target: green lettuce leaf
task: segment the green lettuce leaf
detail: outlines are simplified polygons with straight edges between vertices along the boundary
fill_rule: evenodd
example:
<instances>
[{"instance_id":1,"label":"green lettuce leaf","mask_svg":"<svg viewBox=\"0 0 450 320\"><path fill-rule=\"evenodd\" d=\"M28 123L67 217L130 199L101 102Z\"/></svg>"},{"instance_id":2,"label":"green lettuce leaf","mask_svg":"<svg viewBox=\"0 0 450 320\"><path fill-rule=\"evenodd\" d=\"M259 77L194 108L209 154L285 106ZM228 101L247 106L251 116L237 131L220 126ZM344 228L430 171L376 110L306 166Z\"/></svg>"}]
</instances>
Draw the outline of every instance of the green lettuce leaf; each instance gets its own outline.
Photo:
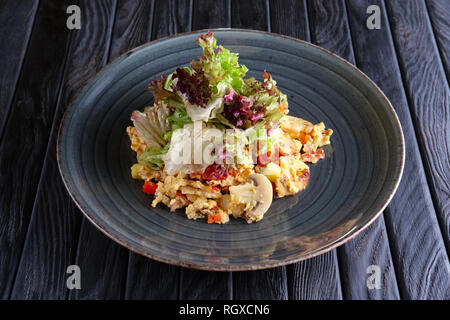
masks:
<instances>
[{"instance_id":1,"label":"green lettuce leaf","mask_svg":"<svg viewBox=\"0 0 450 320\"><path fill-rule=\"evenodd\" d=\"M169 116L167 118L169 125L169 130L163 134L163 138L167 141L170 141L173 132L174 130L183 128L185 124L193 123L191 119L187 114L186 108L182 107L183 108L175 108L174 112Z\"/></svg>"},{"instance_id":2,"label":"green lettuce leaf","mask_svg":"<svg viewBox=\"0 0 450 320\"><path fill-rule=\"evenodd\" d=\"M154 170L159 170L163 168L164 166L164 162L161 158L166 154L170 147L170 143L167 143L164 147L160 147L156 146L146 147L145 151L141 154L138 157L138 162L143 165L148 167Z\"/></svg>"},{"instance_id":3,"label":"green lettuce leaf","mask_svg":"<svg viewBox=\"0 0 450 320\"><path fill-rule=\"evenodd\" d=\"M199 37L198 43L203 50L203 54L198 61L192 61L191 64L192 69L197 70L201 70L209 77L211 86L213 87L213 98L223 95L225 89L231 87L237 92L242 93L243 86L244 82L243 79L248 71L247 67L238 63L238 54L230 51L222 46L217 46L217 42L213 33L209 32L208 33Z\"/></svg>"}]
</instances>

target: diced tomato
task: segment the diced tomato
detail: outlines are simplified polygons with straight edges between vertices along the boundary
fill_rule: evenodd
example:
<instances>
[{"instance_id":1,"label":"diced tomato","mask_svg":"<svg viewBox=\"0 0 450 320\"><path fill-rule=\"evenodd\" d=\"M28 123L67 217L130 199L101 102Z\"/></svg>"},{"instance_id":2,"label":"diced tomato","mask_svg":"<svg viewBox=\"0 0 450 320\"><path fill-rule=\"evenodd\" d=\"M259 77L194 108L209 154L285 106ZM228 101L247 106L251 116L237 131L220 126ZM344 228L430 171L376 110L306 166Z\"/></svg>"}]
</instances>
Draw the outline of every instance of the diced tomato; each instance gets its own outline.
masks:
<instances>
[{"instance_id":1,"label":"diced tomato","mask_svg":"<svg viewBox=\"0 0 450 320\"><path fill-rule=\"evenodd\" d=\"M188 203L192 203L192 202L188 200L187 196L184 194L179 190L177 190L176 195L182 198Z\"/></svg>"},{"instance_id":2,"label":"diced tomato","mask_svg":"<svg viewBox=\"0 0 450 320\"><path fill-rule=\"evenodd\" d=\"M222 164L212 164L206 168L203 174L202 173L202 178L206 180L223 180L227 178L228 176L228 168L226 167Z\"/></svg>"},{"instance_id":3,"label":"diced tomato","mask_svg":"<svg viewBox=\"0 0 450 320\"><path fill-rule=\"evenodd\" d=\"M222 218L220 213L217 213L213 215L210 215L209 214L207 223L213 223L221 221L221 217Z\"/></svg>"},{"instance_id":4,"label":"diced tomato","mask_svg":"<svg viewBox=\"0 0 450 320\"><path fill-rule=\"evenodd\" d=\"M149 194L156 194L157 184L152 182L152 181L149 180L145 182L142 189L143 192Z\"/></svg>"},{"instance_id":5,"label":"diced tomato","mask_svg":"<svg viewBox=\"0 0 450 320\"><path fill-rule=\"evenodd\" d=\"M210 187L212 188L212 190L216 192L220 190L218 187L214 186Z\"/></svg>"}]
</instances>

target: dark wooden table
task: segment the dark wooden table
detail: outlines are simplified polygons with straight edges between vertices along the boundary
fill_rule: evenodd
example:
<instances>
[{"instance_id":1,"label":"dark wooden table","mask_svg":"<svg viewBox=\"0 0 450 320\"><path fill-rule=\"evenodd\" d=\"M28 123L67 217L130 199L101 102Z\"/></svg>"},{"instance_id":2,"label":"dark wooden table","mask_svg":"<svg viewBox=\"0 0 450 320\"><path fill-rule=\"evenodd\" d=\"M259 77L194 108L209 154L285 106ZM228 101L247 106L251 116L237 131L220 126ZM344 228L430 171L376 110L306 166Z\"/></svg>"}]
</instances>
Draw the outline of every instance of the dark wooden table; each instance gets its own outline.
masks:
<instances>
[{"instance_id":1,"label":"dark wooden table","mask_svg":"<svg viewBox=\"0 0 450 320\"><path fill-rule=\"evenodd\" d=\"M118 0L62 0L58 1L0 0L0 297L6 299L450 299L450 166L449 162L450 146L450 0L347 0L275 0L271 1L199 0L160 1ZM263 271L224 273L197 271L159 263L130 252L105 236L87 221L71 200L62 183L56 163L55 140L62 115L75 92L103 66L122 53L151 40L180 32L217 27L249 28L284 34L309 41L332 51L356 65L379 85L391 101L401 121L406 141L406 160L403 178L395 197L382 215L368 228L354 239L335 250L303 262ZM81 8L81 30L68 30L66 8L73 3ZM69 265L79 265L81 272L81 290L66 288ZM371 273L366 269L372 265L379 265L381 273L380 289L369 289L366 282ZM368 29L369 5L380 7L380 29Z\"/></svg>"}]
</instances>

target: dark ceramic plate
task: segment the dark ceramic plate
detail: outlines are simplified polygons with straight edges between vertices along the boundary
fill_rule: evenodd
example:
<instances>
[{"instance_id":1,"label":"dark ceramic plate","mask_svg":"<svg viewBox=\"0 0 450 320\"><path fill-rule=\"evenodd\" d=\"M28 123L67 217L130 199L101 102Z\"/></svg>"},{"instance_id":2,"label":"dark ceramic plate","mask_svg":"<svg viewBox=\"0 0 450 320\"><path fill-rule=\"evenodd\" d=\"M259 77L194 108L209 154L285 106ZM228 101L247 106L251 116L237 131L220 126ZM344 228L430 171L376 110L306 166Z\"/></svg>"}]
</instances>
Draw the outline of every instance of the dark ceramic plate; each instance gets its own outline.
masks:
<instances>
[{"instance_id":1,"label":"dark ceramic plate","mask_svg":"<svg viewBox=\"0 0 450 320\"><path fill-rule=\"evenodd\" d=\"M130 167L135 161L126 132L132 110L152 104L152 95L144 89L153 77L169 73L178 66L186 65L202 53L195 41L200 32L184 34L155 41L126 53L102 70L78 95L68 110L61 125L58 142L58 162L64 182L73 199L91 222L117 242L136 252L160 261L187 267L211 270L241 270L260 269L288 264L320 254L332 249L353 237L375 220L391 199L401 178L404 161L404 141L399 121L390 103L380 90L367 76L344 60L323 49L295 39L269 33L244 30L214 30L219 43L240 54L240 61L250 69L249 75L260 79L265 68L272 74L280 89L288 95L290 114L315 122L323 121L326 126L333 129L332 146L326 150L327 158L312 167L310 183L306 190L297 195L275 200L262 221L252 224L233 219L226 225L208 224L203 220L188 220L182 212L171 213L165 206L151 207L152 197L141 192L142 182L130 178Z\"/></svg>"}]
</instances>

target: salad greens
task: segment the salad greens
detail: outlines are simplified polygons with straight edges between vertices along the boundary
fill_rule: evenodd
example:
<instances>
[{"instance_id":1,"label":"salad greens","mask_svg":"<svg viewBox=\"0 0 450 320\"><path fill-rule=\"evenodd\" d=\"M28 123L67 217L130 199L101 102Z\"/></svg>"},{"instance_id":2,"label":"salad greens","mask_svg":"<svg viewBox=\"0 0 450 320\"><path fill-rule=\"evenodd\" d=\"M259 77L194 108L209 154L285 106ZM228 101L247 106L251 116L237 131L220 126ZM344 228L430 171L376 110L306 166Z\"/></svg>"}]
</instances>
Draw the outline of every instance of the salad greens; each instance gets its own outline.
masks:
<instances>
[{"instance_id":1,"label":"salad greens","mask_svg":"<svg viewBox=\"0 0 450 320\"><path fill-rule=\"evenodd\" d=\"M154 146L148 147L147 147L143 153L138 156L138 161L139 163L148 167L154 170L158 170L163 168L164 166L163 156L166 154L170 147L170 142L163 147Z\"/></svg>"},{"instance_id":2,"label":"salad greens","mask_svg":"<svg viewBox=\"0 0 450 320\"><path fill-rule=\"evenodd\" d=\"M198 61L191 62L191 68L197 72L202 72L209 78L211 86L216 97L222 95L225 88L229 89L232 88L237 92L242 93L244 83L243 79L248 71L247 67L238 63L238 54L230 52L230 51L222 46L217 46L217 42L213 33L209 32L207 34L200 36L197 42L203 50L203 54Z\"/></svg>"},{"instance_id":3,"label":"salad greens","mask_svg":"<svg viewBox=\"0 0 450 320\"><path fill-rule=\"evenodd\" d=\"M278 125L287 111L287 97L279 91L274 80L269 73L264 72L263 81L259 81L254 78L245 78L248 68L238 63L238 55L218 44L213 33L209 32L200 36L197 42L203 50L203 55L196 61L192 61L189 67L180 67L166 77L162 75L160 79L154 79L148 87L154 97L155 107L149 107L144 112L134 111L132 119L140 137L145 141L148 147L139 157L139 162L152 168L164 168L163 156L169 151L174 132L196 121L201 121L220 130L230 129L234 130L237 136L246 135L247 130L252 128L258 131L258 136L252 140L259 140L260 133ZM256 142L247 140L247 145Z\"/></svg>"},{"instance_id":4,"label":"salad greens","mask_svg":"<svg viewBox=\"0 0 450 320\"><path fill-rule=\"evenodd\" d=\"M177 130L178 129L182 129L186 123L187 124L192 123L191 119L187 114L186 110L183 106L183 108L175 108L173 112L170 116L166 117L169 124L169 130L164 133L163 136L164 140L169 141L172 135L173 131Z\"/></svg>"}]
</instances>

